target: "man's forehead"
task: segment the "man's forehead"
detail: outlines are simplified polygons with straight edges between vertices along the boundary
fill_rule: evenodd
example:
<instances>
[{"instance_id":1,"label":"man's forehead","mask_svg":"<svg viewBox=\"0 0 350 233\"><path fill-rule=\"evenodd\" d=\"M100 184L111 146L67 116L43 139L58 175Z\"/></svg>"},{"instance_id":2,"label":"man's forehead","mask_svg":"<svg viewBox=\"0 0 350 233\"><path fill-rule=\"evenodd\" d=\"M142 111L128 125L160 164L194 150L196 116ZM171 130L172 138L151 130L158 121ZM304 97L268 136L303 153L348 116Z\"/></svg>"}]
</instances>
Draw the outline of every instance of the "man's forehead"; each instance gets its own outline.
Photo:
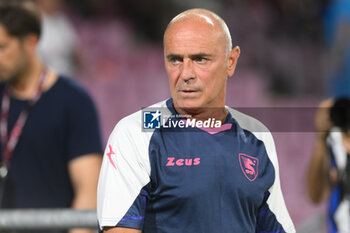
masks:
<instances>
[{"instance_id":1,"label":"man's forehead","mask_svg":"<svg viewBox=\"0 0 350 233\"><path fill-rule=\"evenodd\" d=\"M190 45L185 47L181 46L169 46L164 48L164 57L168 58L181 57L187 57L191 58L200 57L216 57L218 52L219 52L217 47L209 46L196 46Z\"/></svg>"},{"instance_id":2,"label":"man's forehead","mask_svg":"<svg viewBox=\"0 0 350 233\"><path fill-rule=\"evenodd\" d=\"M198 50L195 52L207 52L207 49L212 50L214 46L221 51L221 46L225 51L231 49L231 39L226 25L219 16L209 11L201 9L193 9L182 13L175 17L169 24L166 30L164 35L164 39L163 44L166 52L171 46L173 50L177 47L193 47L195 48L199 46L208 47L204 50Z\"/></svg>"},{"instance_id":3,"label":"man's forehead","mask_svg":"<svg viewBox=\"0 0 350 233\"><path fill-rule=\"evenodd\" d=\"M176 42L176 40L191 39L197 39L198 41L202 41L208 39L214 40L223 35L223 33L217 22L211 17L207 15L199 13L194 12L190 14L180 15L172 20L167 29L164 36L164 40L165 44L168 42Z\"/></svg>"},{"instance_id":4,"label":"man's forehead","mask_svg":"<svg viewBox=\"0 0 350 233\"><path fill-rule=\"evenodd\" d=\"M209 37L213 37L213 39L218 36L220 32L210 23L201 21L201 22L190 20L180 22L176 23L169 28L168 29L166 33L164 39L170 41L195 38L198 40L202 40Z\"/></svg>"},{"instance_id":5,"label":"man's forehead","mask_svg":"<svg viewBox=\"0 0 350 233\"><path fill-rule=\"evenodd\" d=\"M196 27L196 25L177 25L168 32L164 39L164 43L165 49L169 50L184 50L182 49L194 51L196 52L194 53L205 52L214 48L211 47L217 47L218 43L219 43L222 36L219 32L210 28L204 27Z\"/></svg>"}]
</instances>

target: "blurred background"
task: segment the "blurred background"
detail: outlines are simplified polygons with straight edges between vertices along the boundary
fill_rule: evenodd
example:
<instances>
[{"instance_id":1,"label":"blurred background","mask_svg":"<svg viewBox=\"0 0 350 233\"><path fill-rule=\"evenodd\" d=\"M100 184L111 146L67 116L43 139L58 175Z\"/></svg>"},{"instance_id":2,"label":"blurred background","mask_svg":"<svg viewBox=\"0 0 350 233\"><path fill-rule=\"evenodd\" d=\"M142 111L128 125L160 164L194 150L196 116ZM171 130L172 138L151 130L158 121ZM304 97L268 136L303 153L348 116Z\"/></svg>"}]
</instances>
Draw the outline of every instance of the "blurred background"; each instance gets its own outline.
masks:
<instances>
[{"instance_id":1,"label":"blurred background","mask_svg":"<svg viewBox=\"0 0 350 233\"><path fill-rule=\"evenodd\" d=\"M93 97L98 108L105 142L116 123L123 117L169 97L168 82L163 63L162 36L166 26L170 19L183 10L195 7L207 8L219 14L226 22L231 32L234 45L240 45L241 53L235 75L228 80L227 106L249 108L263 118L263 122L272 129L279 158L281 181L286 203L295 224L298 228L313 223L316 217L325 212L326 204L315 206L309 201L306 192L306 171L312 152L315 135L313 131L313 109L318 106L320 101L336 93L332 87L336 84L335 70L342 70L346 65L344 52L348 42L345 28L339 32L338 25L343 25L336 9L350 12L349 8L337 6L343 2L347 4L348 0L212 0L93 0L38 0L44 12L44 34L40 49L43 58L59 71L73 77L88 90ZM264 111L276 108L290 108L295 110L297 126L285 130L269 124L290 125L290 119L284 114L272 114L273 116L264 118ZM318 221L318 228L313 232L325 232L326 225L325 221ZM298 116L299 109L309 109L307 117ZM68 56L63 59L55 56ZM344 83L343 89L348 90Z\"/></svg>"}]
</instances>

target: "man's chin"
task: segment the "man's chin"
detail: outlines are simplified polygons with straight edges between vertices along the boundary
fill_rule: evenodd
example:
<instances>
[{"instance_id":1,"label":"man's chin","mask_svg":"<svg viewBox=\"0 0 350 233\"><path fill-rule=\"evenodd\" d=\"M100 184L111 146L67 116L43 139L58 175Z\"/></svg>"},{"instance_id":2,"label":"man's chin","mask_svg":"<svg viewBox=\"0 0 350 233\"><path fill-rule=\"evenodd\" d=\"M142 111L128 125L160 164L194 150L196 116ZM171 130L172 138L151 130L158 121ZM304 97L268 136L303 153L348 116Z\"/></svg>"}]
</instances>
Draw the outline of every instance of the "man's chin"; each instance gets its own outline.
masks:
<instances>
[{"instance_id":1,"label":"man's chin","mask_svg":"<svg viewBox=\"0 0 350 233\"><path fill-rule=\"evenodd\" d=\"M185 100L187 101L179 101L176 103L174 103L175 109L189 113L195 113L202 110L203 109L203 105L197 101L189 100Z\"/></svg>"}]
</instances>

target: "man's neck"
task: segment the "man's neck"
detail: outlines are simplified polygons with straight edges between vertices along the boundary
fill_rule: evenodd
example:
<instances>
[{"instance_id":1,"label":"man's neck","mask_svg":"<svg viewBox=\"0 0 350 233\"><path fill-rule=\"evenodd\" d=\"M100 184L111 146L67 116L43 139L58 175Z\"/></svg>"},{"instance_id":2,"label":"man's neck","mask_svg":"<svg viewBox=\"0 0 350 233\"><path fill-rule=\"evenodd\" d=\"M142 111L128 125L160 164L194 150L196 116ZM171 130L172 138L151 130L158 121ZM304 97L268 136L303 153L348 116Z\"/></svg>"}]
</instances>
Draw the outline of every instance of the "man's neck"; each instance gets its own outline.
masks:
<instances>
[{"instance_id":1,"label":"man's neck","mask_svg":"<svg viewBox=\"0 0 350 233\"><path fill-rule=\"evenodd\" d=\"M10 85L11 94L20 99L29 99L33 97L36 93L38 88L39 82L39 80L43 71L44 67L40 60L36 59L34 59L28 66L27 70L26 70L20 74L19 75Z\"/></svg>"}]
</instances>

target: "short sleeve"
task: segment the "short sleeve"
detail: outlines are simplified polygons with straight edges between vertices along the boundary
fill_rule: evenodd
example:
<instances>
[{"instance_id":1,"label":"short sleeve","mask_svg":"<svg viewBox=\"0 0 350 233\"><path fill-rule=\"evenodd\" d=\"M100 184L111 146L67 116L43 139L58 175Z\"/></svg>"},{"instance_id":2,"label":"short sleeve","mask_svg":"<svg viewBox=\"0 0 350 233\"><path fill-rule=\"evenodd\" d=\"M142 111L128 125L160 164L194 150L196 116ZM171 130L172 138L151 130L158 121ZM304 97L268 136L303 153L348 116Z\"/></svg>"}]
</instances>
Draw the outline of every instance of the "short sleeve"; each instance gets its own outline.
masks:
<instances>
[{"instance_id":1,"label":"short sleeve","mask_svg":"<svg viewBox=\"0 0 350 233\"><path fill-rule=\"evenodd\" d=\"M295 229L286 207L281 188L280 184L279 169L277 156L274 142L272 136L270 132L263 132L258 134L260 134L260 138L263 139L268 156L270 160L273 165L275 173L275 177L273 185L265 193L265 197L264 201L260 207L257 219L257 232L278 232L295 233Z\"/></svg>"},{"instance_id":2,"label":"short sleeve","mask_svg":"<svg viewBox=\"0 0 350 233\"><path fill-rule=\"evenodd\" d=\"M92 100L88 94L84 90L77 86L69 87L66 88L73 88L74 91L68 92L66 97L66 114L67 122L65 131L67 140L66 143L66 153L68 157L67 159L71 160L80 156L93 153L97 153L102 154L102 146L100 129L99 125L99 121L96 109Z\"/></svg>"},{"instance_id":3,"label":"short sleeve","mask_svg":"<svg viewBox=\"0 0 350 233\"><path fill-rule=\"evenodd\" d=\"M109 138L105 151L99 179L98 190L98 197L97 212L100 229L107 226L119 226L142 229L145 210L147 191L146 193L145 188L150 181L150 171L147 152L147 142L141 136L141 128L131 126L124 118L115 128Z\"/></svg>"},{"instance_id":4,"label":"short sleeve","mask_svg":"<svg viewBox=\"0 0 350 233\"><path fill-rule=\"evenodd\" d=\"M268 158L272 164L275 173L274 180L271 186L264 194L264 200L259 208L257 215L256 233L271 232L278 232L295 233L295 229L292 221L290 217L286 206L284 200L280 184L279 169L277 155L274 141L272 135L266 126L260 122L253 118L237 111L233 109L229 109L233 117L237 119L241 127L253 133L255 137L263 142L265 147Z\"/></svg>"}]
</instances>

